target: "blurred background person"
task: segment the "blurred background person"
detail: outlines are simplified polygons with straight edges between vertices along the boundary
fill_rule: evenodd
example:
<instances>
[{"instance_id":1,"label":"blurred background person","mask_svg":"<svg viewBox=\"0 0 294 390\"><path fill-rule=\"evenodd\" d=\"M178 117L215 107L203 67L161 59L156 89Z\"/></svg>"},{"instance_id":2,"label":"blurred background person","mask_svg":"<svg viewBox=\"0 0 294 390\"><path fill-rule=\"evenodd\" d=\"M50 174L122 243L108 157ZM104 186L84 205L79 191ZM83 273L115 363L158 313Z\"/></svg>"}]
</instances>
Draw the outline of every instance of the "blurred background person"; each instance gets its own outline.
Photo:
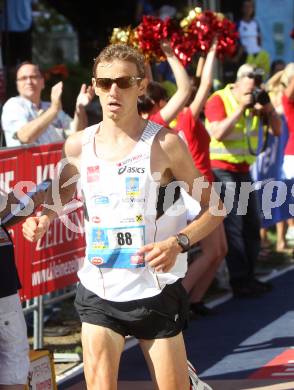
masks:
<instances>
[{"instance_id":1,"label":"blurred background person","mask_svg":"<svg viewBox=\"0 0 294 390\"><path fill-rule=\"evenodd\" d=\"M0 237L1 259L0 286L0 390L24 390L26 384L29 371L29 347L27 335L27 329L18 291L21 287L20 281L15 263L13 242L7 229L11 226L30 215L29 210L24 217L13 216L3 223L5 217L10 214L13 206L20 202L11 191L6 197L0 193ZM42 191L35 194L32 199L34 207L31 214L44 200L46 192Z\"/></svg>"},{"instance_id":2,"label":"blurred background person","mask_svg":"<svg viewBox=\"0 0 294 390\"><path fill-rule=\"evenodd\" d=\"M285 61L281 59L275 59L277 60L273 60L270 66L270 72L269 77L271 77L278 72L284 69L286 65Z\"/></svg>"},{"instance_id":3,"label":"blurred background person","mask_svg":"<svg viewBox=\"0 0 294 390\"><path fill-rule=\"evenodd\" d=\"M294 63L288 63L284 69L277 72L268 80L267 85L272 101L279 113L284 116L286 127L284 130L288 132L288 139L284 151L284 159L282 169L282 179L294 179ZM282 251L291 251L294 249L288 246L287 241L289 242L294 241L294 221L292 217L286 221L288 222L282 221L277 224L277 250Z\"/></svg>"},{"instance_id":4,"label":"blurred background person","mask_svg":"<svg viewBox=\"0 0 294 390\"><path fill-rule=\"evenodd\" d=\"M206 104L205 113L207 119L206 126L211 137L210 150L211 163L216 180L221 183L219 190L228 212L228 216L224 219L224 223L228 245L228 251L226 258L233 293L236 298L256 297L272 288L269 284L259 281L255 276L254 269L259 254L260 244L260 224L259 209L255 191L250 191L245 202L241 191L244 185L252 186L252 180L249 169L256 157L254 153L257 149L260 121L261 117L267 122L270 130L274 135L280 135L281 121L274 108L267 93L263 90L259 91L258 98L255 94L256 86L260 84L260 75L252 64L244 64L238 70L235 84L227 84L223 89L215 92L208 100ZM246 210L240 212L239 208L247 205Z\"/></svg>"},{"instance_id":5,"label":"blurred background person","mask_svg":"<svg viewBox=\"0 0 294 390\"><path fill-rule=\"evenodd\" d=\"M241 14L241 18L238 23L238 30L240 38L240 42L242 46L243 54L241 57L241 62L252 64L264 70L265 75L265 79L267 78L270 70L270 58L268 52L262 48L262 40L260 28L258 22L255 18L255 6L253 0L246 0L242 2Z\"/></svg>"},{"instance_id":6,"label":"blurred background person","mask_svg":"<svg viewBox=\"0 0 294 390\"><path fill-rule=\"evenodd\" d=\"M2 57L4 66L14 67L23 62L32 60L32 38L33 16L32 6L37 3L37 0L4 0L3 2L1 15L0 19L2 35Z\"/></svg>"},{"instance_id":7,"label":"blurred background person","mask_svg":"<svg viewBox=\"0 0 294 390\"><path fill-rule=\"evenodd\" d=\"M28 62L20 65L17 70L16 75L16 83L19 96L10 98L3 106L1 121L2 126L5 136L7 146L17 146L30 143L41 144L45 144L63 141L69 133L84 129L87 125L87 114L85 108L90 102L94 96L93 88L83 84L76 100L75 114L73 119L62 110L62 104L61 100L63 87L63 83L59 82L52 87L51 92L51 102L45 102L41 100L41 94L45 84L44 78L38 66Z\"/></svg>"},{"instance_id":8,"label":"blurred background person","mask_svg":"<svg viewBox=\"0 0 294 390\"><path fill-rule=\"evenodd\" d=\"M167 59L167 61L173 73L176 84L176 91L169 99L165 88L160 83L150 80L147 86L145 94L139 97L138 102L138 110L140 114L144 119L148 119L164 126L169 127L169 123L176 118L177 114L181 111L189 97L191 92L191 86L189 77L184 67L175 54L169 42L166 41L161 43L161 48ZM150 70L148 73L151 74Z\"/></svg>"},{"instance_id":9,"label":"blurred background person","mask_svg":"<svg viewBox=\"0 0 294 390\"><path fill-rule=\"evenodd\" d=\"M217 42L214 40L205 60L202 56L199 59L196 73L196 77L192 77L192 92L190 98L185 107L178 115L175 128L186 142L191 153L195 166L204 176L206 180L212 183L214 179L210 163L209 150L210 138L202 122L199 118L211 89L213 81L213 70L215 62ZM210 234L199 242L200 252L194 251L190 256L190 258L188 270L182 282L189 296L191 316L204 315L212 314L214 311L206 306L203 299L215 276L216 272L224 258L227 251L227 244L223 224L221 224ZM184 197L186 206L190 210L197 210L197 204L189 197Z\"/></svg>"}]
</instances>

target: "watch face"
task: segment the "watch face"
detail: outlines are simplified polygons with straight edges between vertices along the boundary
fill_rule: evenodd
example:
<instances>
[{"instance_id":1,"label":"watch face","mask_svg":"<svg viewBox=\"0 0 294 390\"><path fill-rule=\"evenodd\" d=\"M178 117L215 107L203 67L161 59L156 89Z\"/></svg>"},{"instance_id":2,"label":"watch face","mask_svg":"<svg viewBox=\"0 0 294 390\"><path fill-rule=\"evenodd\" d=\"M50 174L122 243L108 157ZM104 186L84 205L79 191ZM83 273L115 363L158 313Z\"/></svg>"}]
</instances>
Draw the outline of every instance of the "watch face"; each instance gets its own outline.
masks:
<instances>
[{"instance_id":1,"label":"watch face","mask_svg":"<svg viewBox=\"0 0 294 390\"><path fill-rule=\"evenodd\" d=\"M177 236L178 244L183 248L184 252L189 250L190 248L190 242L188 236L184 235L186 234L180 233Z\"/></svg>"},{"instance_id":2,"label":"watch face","mask_svg":"<svg viewBox=\"0 0 294 390\"><path fill-rule=\"evenodd\" d=\"M189 240L187 236L183 234L184 235L180 234L179 235L179 239L182 244L182 245L187 246L189 246Z\"/></svg>"}]
</instances>

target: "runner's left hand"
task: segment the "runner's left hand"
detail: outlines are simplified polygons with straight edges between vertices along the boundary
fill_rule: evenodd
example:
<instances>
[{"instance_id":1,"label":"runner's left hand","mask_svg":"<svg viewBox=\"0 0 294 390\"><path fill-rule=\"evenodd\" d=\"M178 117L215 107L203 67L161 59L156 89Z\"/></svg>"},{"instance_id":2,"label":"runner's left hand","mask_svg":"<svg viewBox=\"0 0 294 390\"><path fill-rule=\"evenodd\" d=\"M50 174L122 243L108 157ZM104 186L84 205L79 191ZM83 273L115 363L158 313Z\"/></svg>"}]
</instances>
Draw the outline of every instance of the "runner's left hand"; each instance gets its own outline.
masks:
<instances>
[{"instance_id":1,"label":"runner's left hand","mask_svg":"<svg viewBox=\"0 0 294 390\"><path fill-rule=\"evenodd\" d=\"M148 262L149 266L153 268L158 272L167 272L175 265L177 255L181 252L181 248L178 245L175 237L171 237L163 241L148 244L142 247L137 253L141 255L145 254L145 261Z\"/></svg>"}]
</instances>

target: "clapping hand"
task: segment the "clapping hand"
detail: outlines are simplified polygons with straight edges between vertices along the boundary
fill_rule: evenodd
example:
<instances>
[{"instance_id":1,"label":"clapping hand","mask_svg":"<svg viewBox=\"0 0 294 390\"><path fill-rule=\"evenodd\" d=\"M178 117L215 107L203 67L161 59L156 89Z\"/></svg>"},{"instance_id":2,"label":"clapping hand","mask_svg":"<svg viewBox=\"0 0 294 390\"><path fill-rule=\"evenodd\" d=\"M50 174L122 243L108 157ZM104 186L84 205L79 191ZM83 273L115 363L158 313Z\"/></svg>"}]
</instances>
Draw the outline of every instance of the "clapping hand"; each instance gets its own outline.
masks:
<instances>
[{"instance_id":1,"label":"clapping hand","mask_svg":"<svg viewBox=\"0 0 294 390\"><path fill-rule=\"evenodd\" d=\"M86 84L82 84L79 94L77 98L76 105L78 107L83 106L81 107L86 107L92 100L95 94L94 95L94 90L92 86L88 86L87 88Z\"/></svg>"},{"instance_id":2,"label":"clapping hand","mask_svg":"<svg viewBox=\"0 0 294 390\"><path fill-rule=\"evenodd\" d=\"M58 111L62 109L61 97L63 89L63 83L64 82L60 81L52 87L51 92L51 103Z\"/></svg>"}]
</instances>

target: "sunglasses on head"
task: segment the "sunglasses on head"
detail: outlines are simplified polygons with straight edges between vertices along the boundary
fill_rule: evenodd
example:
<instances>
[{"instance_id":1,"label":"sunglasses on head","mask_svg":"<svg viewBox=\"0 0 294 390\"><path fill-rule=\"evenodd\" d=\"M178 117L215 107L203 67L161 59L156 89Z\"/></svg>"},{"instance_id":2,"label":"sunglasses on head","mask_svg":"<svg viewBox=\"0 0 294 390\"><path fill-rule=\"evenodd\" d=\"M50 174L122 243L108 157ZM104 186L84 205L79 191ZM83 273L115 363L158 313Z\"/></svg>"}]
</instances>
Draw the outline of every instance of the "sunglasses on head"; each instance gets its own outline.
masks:
<instances>
[{"instance_id":1,"label":"sunglasses on head","mask_svg":"<svg viewBox=\"0 0 294 390\"><path fill-rule=\"evenodd\" d=\"M110 90L111 87L114 82L120 89L126 89L131 87L138 83L138 82L142 80L142 78L141 77L131 76L123 76L125 77L120 77L112 79L113 78L95 78L95 80L96 86L102 89L106 90Z\"/></svg>"}]
</instances>

